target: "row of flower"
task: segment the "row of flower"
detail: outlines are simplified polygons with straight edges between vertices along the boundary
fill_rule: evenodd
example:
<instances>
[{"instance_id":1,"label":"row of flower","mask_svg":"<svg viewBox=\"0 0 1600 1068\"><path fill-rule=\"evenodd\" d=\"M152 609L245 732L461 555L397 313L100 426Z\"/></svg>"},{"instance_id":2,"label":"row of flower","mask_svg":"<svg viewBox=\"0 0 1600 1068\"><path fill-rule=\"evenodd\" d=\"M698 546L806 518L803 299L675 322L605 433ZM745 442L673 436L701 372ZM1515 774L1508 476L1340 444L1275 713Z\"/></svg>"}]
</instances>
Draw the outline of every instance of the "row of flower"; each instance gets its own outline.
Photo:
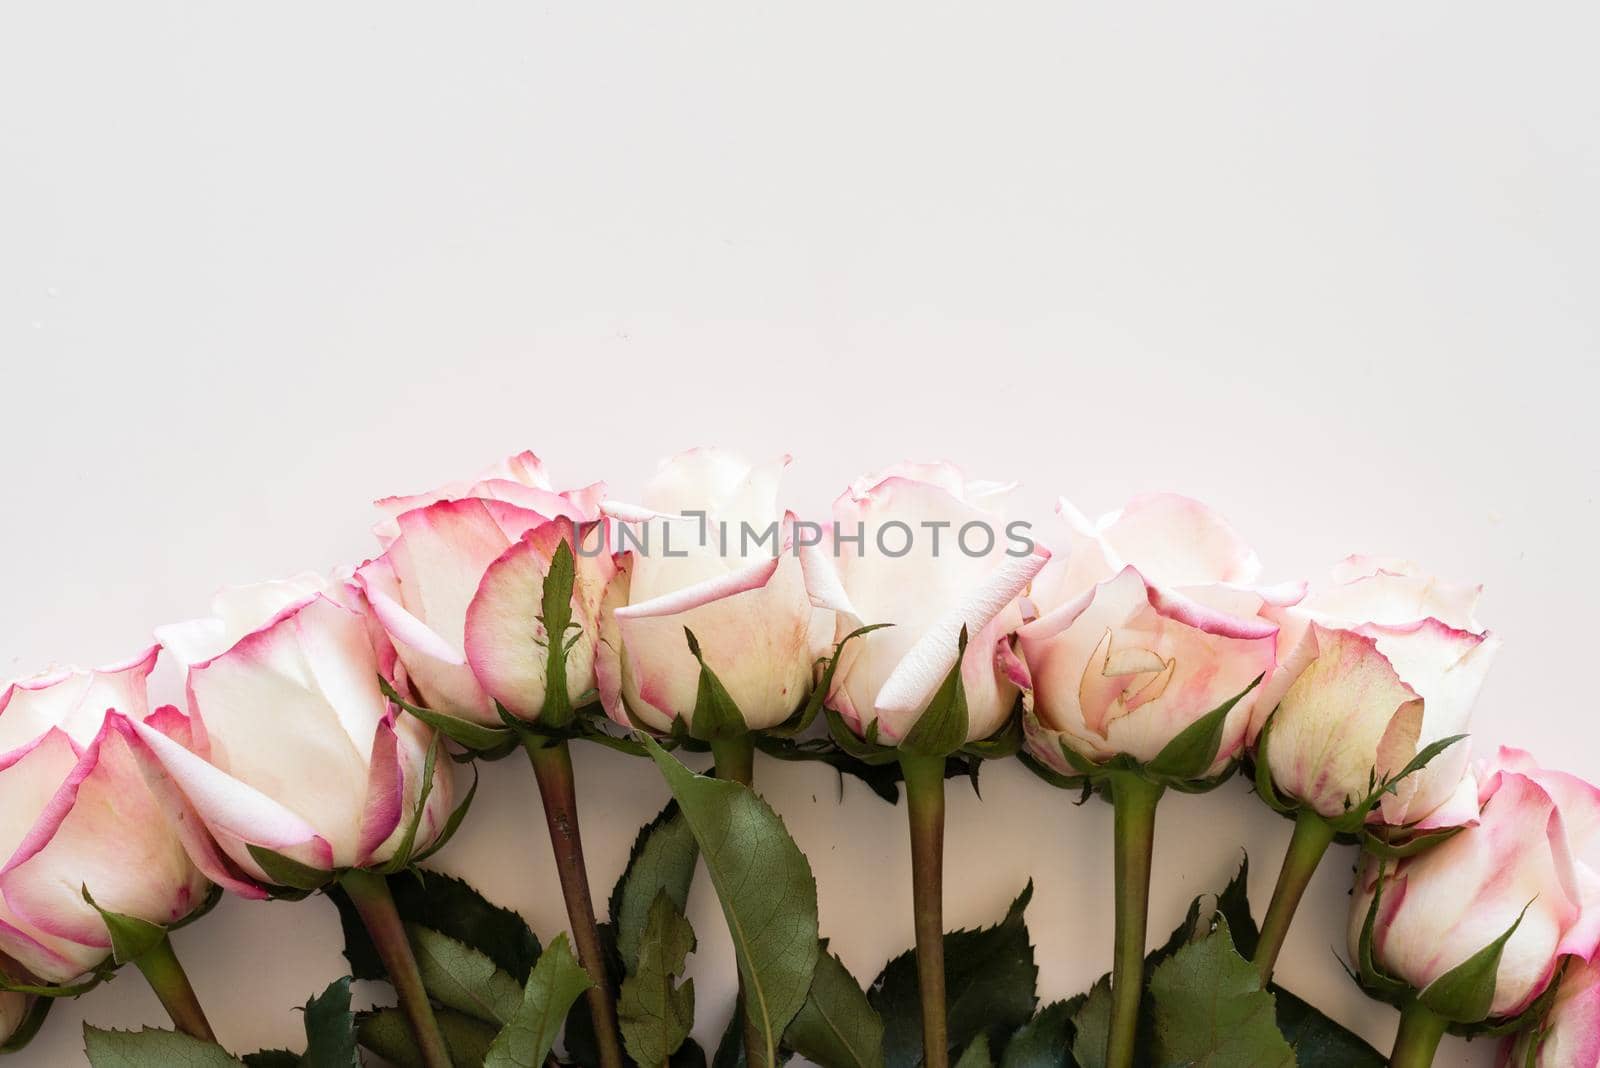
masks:
<instances>
[{"instance_id":1,"label":"row of flower","mask_svg":"<svg viewBox=\"0 0 1600 1068\"><path fill-rule=\"evenodd\" d=\"M617 1021L617 981L585 874L568 743L583 740L655 756L682 801L669 748L710 749L720 778L750 786L754 752L829 762L870 779L904 782L911 837L923 1064L943 1068L951 1059L940 896L945 778L1015 753L1050 783L1106 797L1116 808L1117 917L1101 1065L1152 1063L1142 1031L1148 892L1157 803L1166 790L1205 791L1247 766L1262 799L1293 819L1294 832L1250 964L1263 995L1301 895L1334 841L1359 842L1364 852L1350 914L1350 969L1367 990L1402 1010L1392 1064L1429 1064L1443 1033L1500 1034L1515 1065L1600 1065L1600 877L1584 858L1600 838L1600 789L1511 749L1474 753L1466 736L1470 711L1499 643L1473 617L1478 590L1438 581L1401 562L1352 556L1319 583L1261 584L1257 555L1208 507L1175 495L1144 496L1096 522L1061 503L1059 533L1037 544L1009 511L1010 486L969 481L950 465L902 465L850 485L823 524L780 511L781 462L755 467L719 450L695 450L664 464L638 505L609 500L602 485L558 492L532 454L518 454L477 479L379 502L379 556L351 569L224 591L207 618L156 629L157 644L122 664L25 678L0 694L0 1020L0 1036L20 1048L54 997L82 994L124 962L146 974L181 1032L208 1041L213 1034L165 936L227 891L257 899L334 888L361 918L397 992L419 1065L454 1063L385 877L417 865L449 840L472 798L453 783L452 764L526 750L538 778L600 1066L642 1061ZM807 991L776 1008L754 947L739 954L747 1062L772 1064ZM149 708L147 678L162 654L183 667L186 708ZM713 870L731 924L740 917Z\"/></svg>"}]
</instances>

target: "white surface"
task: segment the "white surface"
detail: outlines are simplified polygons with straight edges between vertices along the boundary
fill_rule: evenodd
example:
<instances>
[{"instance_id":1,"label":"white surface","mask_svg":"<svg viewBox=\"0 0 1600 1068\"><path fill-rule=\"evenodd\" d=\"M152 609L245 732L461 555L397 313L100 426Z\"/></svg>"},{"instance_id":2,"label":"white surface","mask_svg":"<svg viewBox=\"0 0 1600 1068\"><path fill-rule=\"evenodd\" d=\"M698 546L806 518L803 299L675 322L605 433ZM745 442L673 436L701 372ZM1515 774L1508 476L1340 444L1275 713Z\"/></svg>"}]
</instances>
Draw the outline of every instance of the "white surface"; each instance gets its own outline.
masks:
<instances>
[{"instance_id":1,"label":"white surface","mask_svg":"<svg viewBox=\"0 0 1600 1068\"><path fill-rule=\"evenodd\" d=\"M9 5L0 17L0 483L5 489L0 666L9 674L130 653L157 623L197 614L215 586L329 565L370 553L368 498L426 487L528 446L570 483L601 477L634 492L660 456L703 441L794 455L791 503L818 510L857 472L903 456L956 458L979 475L1022 478L1041 521L1058 492L1096 513L1143 489L1174 488L1214 501L1257 546L1273 577L1305 575L1354 550L1410 554L1450 577L1487 583L1483 616L1507 641L1480 705L1480 734L1600 777L1593 692L1596 512L1597 136L1594 6L1422 2L1384 6L1226 2L1201 5L636 5L479 4L422 14L388 5ZM1008 763L985 771L983 801L952 789L948 924L990 923L1030 875L1042 997L1075 993L1110 964L1110 808L1080 807ZM912 939L902 815L824 769L760 762L761 784L809 854L820 878L823 932L863 979ZM177 939L225 1041L239 1050L298 1042L297 1004L343 971L331 906L231 902ZM1248 848L1261 908L1290 828L1234 783L1210 797L1172 797L1162 810L1151 938L1163 937L1194 893L1219 887ZM552 935L565 924L530 774L513 761L489 768L474 817L441 860ZM1290 940L1280 978L1384 1047L1396 1016L1360 994L1339 969L1349 852L1327 861ZM665 797L648 766L589 749L578 756L590 866L602 899L636 830ZM163 1020L137 976L59 1009L22 1064L79 1064L79 1019L124 1026ZM709 894L694 903L702 1039L718 1030L730 994L731 954ZM1488 1065L1490 1048L1451 1043L1438 1063Z\"/></svg>"}]
</instances>

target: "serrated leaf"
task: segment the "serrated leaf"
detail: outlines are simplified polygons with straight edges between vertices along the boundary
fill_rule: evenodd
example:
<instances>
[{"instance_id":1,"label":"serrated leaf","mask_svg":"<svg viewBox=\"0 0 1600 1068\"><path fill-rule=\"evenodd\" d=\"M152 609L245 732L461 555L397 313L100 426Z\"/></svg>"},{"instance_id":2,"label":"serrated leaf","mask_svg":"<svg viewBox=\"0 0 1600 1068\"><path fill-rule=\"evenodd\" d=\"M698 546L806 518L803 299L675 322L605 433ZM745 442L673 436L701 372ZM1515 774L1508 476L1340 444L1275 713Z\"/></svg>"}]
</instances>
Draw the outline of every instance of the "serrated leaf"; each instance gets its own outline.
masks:
<instances>
[{"instance_id":1,"label":"serrated leaf","mask_svg":"<svg viewBox=\"0 0 1600 1068\"><path fill-rule=\"evenodd\" d=\"M640 943L636 964L622 984L618 1001L619 1022L627 1052L638 1064L649 1066L663 1065L687 1037L694 1021L694 999L692 979L679 984L688 954L694 951L696 942L693 929L667 891L660 890L652 904Z\"/></svg>"},{"instance_id":2,"label":"serrated leaf","mask_svg":"<svg viewBox=\"0 0 1600 1068\"><path fill-rule=\"evenodd\" d=\"M1358 1036L1347 1030L1290 991L1273 984L1271 988L1276 1000L1276 1015L1278 1029L1295 1053L1298 1068L1384 1068L1388 1059Z\"/></svg>"},{"instance_id":3,"label":"serrated leaf","mask_svg":"<svg viewBox=\"0 0 1600 1068\"><path fill-rule=\"evenodd\" d=\"M487 901L474 887L460 879L433 871L417 869L386 879L403 923L430 928L486 954L519 985L525 982L541 950L540 943L520 914ZM344 937L344 951L355 979L370 980L386 978L385 968L358 913L343 888L335 884L325 892L339 910Z\"/></svg>"},{"instance_id":4,"label":"serrated leaf","mask_svg":"<svg viewBox=\"0 0 1600 1068\"><path fill-rule=\"evenodd\" d=\"M999 1068L1078 1068L1070 1053L1075 1031L1073 1019L1087 999L1084 994L1072 999L1053 1002L1041 1009L1033 1019L1019 1029L1005 1045Z\"/></svg>"},{"instance_id":5,"label":"serrated leaf","mask_svg":"<svg viewBox=\"0 0 1600 1068\"><path fill-rule=\"evenodd\" d=\"M357 1035L361 1045L399 1068L426 1068L404 1015L399 1009L390 1007L359 1015ZM435 1015L455 1068L481 1068L499 1029L497 1025L487 1023L457 1012L435 1007Z\"/></svg>"},{"instance_id":6,"label":"serrated leaf","mask_svg":"<svg viewBox=\"0 0 1600 1068\"><path fill-rule=\"evenodd\" d=\"M1295 1068L1295 1055L1277 1028L1274 996L1262 988L1257 970L1235 950L1226 920L1218 916L1213 934L1179 949L1171 958L1156 968L1150 982L1155 1028L1155 1059L1159 1064L1192 1066L1196 1068Z\"/></svg>"},{"instance_id":7,"label":"serrated leaf","mask_svg":"<svg viewBox=\"0 0 1600 1068\"><path fill-rule=\"evenodd\" d=\"M578 964L563 933L553 941L535 966L512 1018L493 1042L483 1062L485 1068L540 1068L555 1043L566 1015L573 1002L593 985L588 973Z\"/></svg>"},{"instance_id":8,"label":"serrated leaf","mask_svg":"<svg viewBox=\"0 0 1600 1068\"><path fill-rule=\"evenodd\" d=\"M111 941L113 961L119 966L136 960L167 939L167 931L163 926L139 918L102 909L94 900L85 884L81 890L83 899L98 913L108 929Z\"/></svg>"},{"instance_id":9,"label":"serrated leaf","mask_svg":"<svg viewBox=\"0 0 1600 1068\"><path fill-rule=\"evenodd\" d=\"M1182 781L1200 779L1207 774L1216 760L1225 731L1227 717L1234 707L1262 681L1263 676L1258 676L1244 690L1197 720L1173 737L1145 768L1149 773L1166 779Z\"/></svg>"},{"instance_id":10,"label":"serrated leaf","mask_svg":"<svg viewBox=\"0 0 1600 1068\"><path fill-rule=\"evenodd\" d=\"M986 1035L980 1033L966 1048L956 1063L956 1068L994 1068L994 1063L990 1053L989 1041Z\"/></svg>"},{"instance_id":11,"label":"serrated leaf","mask_svg":"<svg viewBox=\"0 0 1600 1068\"><path fill-rule=\"evenodd\" d=\"M414 952L424 987L432 998L444 1005L484 1021L505 1025L514 1018L523 999L523 990L510 975L496 967L492 959L482 952L429 928L408 925L406 930Z\"/></svg>"},{"instance_id":12,"label":"serrated leaf","mask_svg":"<svg viewBox=\"0 0 1600 1068\"><path fill-rule=\"evenodd\" d=\"M238 1068L242 1064L219 1045L173 1031L146 1028L136 1032L105 1030L84 1024L85 1050L92 1068Z\"/></svg>"},{"instance_id":13,"label":"serrated leaf","mask_svg":"<svg viewBox=\"0 0 1600 1068\"><path fill-rule=\"evenodd\" d=\"M689 726L690 736L701 741L726 740L748 734L749 727L737 704L715 673L704 660L699 643L692 631L685 626L685 635L691 653L699 664L696 702Z\"/></svg>"},{"instance_id":14,"label":"serrated leaf","mask_svg":"<svg viewBox=\"0 0 1600 1068\"><path fill-rule=\"evenodd\" d=\"M784 1033L784 1045L823 1068L884 1068L883 1040L884 1030L883 1022L856 980L837 957L821 950L806 1001Z\"/></svg>"},{"instance_id":15,"label":"serrated leaf","mask_svg":"<svg viewBox=\"0 0 1600 1068\"><path fill-rule=\"evenodd\" d=\"M284 1049L267 1049L243 1055L240 1059L247 1068L299 1068L301 1061L300 1055Z\"/></svg>"},{"instance_id":16,"label":"serrated leaf","mask_svg":"<svg viewBox=\"0 0 1600 1068\"><path fill-rule=\"evenodd\" d=\"M609 912L616 929L617 948L626 969L631 971L637 962L639 942L656 895L664 890L680 911L686 911L689 890L698 861L698 849L693 834L675 802L669 802L656 817L642 828L636 838L627 864L612 893Z\"/></svg>"},{"instance_id":17,"label":"serrated leaf","mask_svg":"<svg viewBox=\"0 0 1600 1068\"><path fill-rule=\"evenodd\" d=\"M946 756L957 751L967 742L968 722L967 698L961 673L961 668L968 641L967 629L963 625L958 638L958 652L955 662L935 692L927 707L901 741L898 748L904 752L920 756Z\"/></svg>"},{"instance_id":18,"label":"serrated leaf","mask_svg":"<svg viewBox=\"0 0 1600 1068\"><path fill-rule=\"evenodd\" d=\"M1436 978L1419 992L1418 998L1428 1009L1447 1020L1459 1024L1480 1023L1489 1016L1494 998L1499 967L1505 945L1525 918L1530 902L1507 929L1497 938L1458 965Z\"/></svg>"},{"instance_id":19,"label":"serrated leaf","mask_svg":"<svg viewBox=\"0 0 1600 1068\"><path fill-rule=\"evenodd\" d=\"M313 891L322 888L335 879L336 873L313 867L265 847L254 844L247 844L248 852L273 885L301 891Z\"/></svg>"},{"instance_id":20,"label":"serrated leaf","mask_svg":"<svg viewBox=\"0 0 1600 1068\"><path fill-rule=\"evenodd\" d=\"M1216 899L1216 911L1227 921L1228 929L1238 953L1247 960L1253 960L1259 939L1259 930L1251 912L1248 896L1249 860L1244 856L1235 875Z\"/></svg>"},{"instance_id":21,"label":"serrated leaf","mask_svg":"<svg viewBox=\"0 0 1600 1068\"><path fill-rule=\"evenodd\" d=\"M300 1068L360 1068L355 1027L355 1016L351 1009L351 978L345 977L329 985L323 993L309 1000L305 1005L304 1026L307 1037L306 1052L299 1062Z\"/></svg>"},{"instance_id":22,"label":"serrated leaf","mask_svg":"<svg viewBox=\"0 0 1600 1068\"><path fill-rule=\"evenodd\" d=\"M746 1009L765 1042L764 1063L776 1061L783 1031L803 1005L812 980L818 954L816 885L808 862L787 832L781 819L756 793L738 783L695 775L651 740L645 742L691 827L725 915L736 953Z\"/></svg>"},{"instance_id":23,"label":"serrated leaf","mask_svg":"<svg viewBox=\"0 0 1600 1068\"><path fill-rule=\"evenodd\" d=\"M1109 976L1104 976L1091 987L1073 1017L1074 1033L1072 1052L1080 1068L1106 1068L1106 1055L1109 1041L1112 1004Z\"/></svg>"},{"instance_id":24,"label":"serrated leaf","mask_svg":"<svg viewBox=\"0 0 1600 1068\"><path fill-rule=\"evenodd\" d=\"M946 932L944 939L948 1036L952 1048L962 1048L982 1032L997 1043L1031 1018L1036 1004L1035 987L1038 972L1023 915L1032 893L1031 880L1000 923L990 928ZM920 998L914 951L906 951L889 962L869 989L868 1000L881 1016L885 1028L884 1053L888 1068L910 1068L923 1062Z\"/></svg>"},{"instance_id":25,"label":"serrated leaf","mask_svg":"<svg viewBox=\"0 0 1600 1068\"><path fill-rule=\"evenodd\" d=\"M736 1004L733 1012L714 1052L710 1068L747 1068L746 1055L741 1015ZM792 1059L792 1053L786 1049L780 1049L776 1068L781 1068Z\"/></svg>"}]
</instances>

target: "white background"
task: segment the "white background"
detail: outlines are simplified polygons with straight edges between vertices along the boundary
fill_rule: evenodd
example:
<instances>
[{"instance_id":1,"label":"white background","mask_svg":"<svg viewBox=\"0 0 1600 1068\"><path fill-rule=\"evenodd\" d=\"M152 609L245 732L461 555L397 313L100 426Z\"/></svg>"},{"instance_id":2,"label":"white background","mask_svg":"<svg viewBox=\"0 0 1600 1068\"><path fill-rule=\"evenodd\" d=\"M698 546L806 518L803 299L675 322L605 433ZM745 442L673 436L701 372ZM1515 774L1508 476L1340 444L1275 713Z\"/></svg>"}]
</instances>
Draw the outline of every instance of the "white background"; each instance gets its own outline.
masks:
<instances>
[{"instance_id":1,"label":"white background","mask_svg":"<svg viewBox=\"0 0 1600 1068\"><path fill-rule=\"evenodd\" d=\"M1097 513L1142 490L1177 489L1211 500L1257 545L1272 578L1314 574L1351 550L1413 555L1444 576L1487 584L1482 616L1507 642L1479 706L1480 746L1517 741L1549 762L1600 777L1600 735L1592 692L1596 458L1597 106L1592 5L1401 4L896 4L454 5L425 13L394 5L11 4L0 18L0 546L0 669L20 675L59 661L101 663L140 648L152 625L201 613L213 588L368 555L369 498L427 487L529 446L568 484L604 477L628 497L661 457L698 442L793 455L790 503L815 513L857 472L903 457L957 459L979 476L1021 478L1041 522L1058 493ZM1008 762L985 770L983 801L952 788L948 924L991 923L1030 875L1042 998L1078 992L1110 963L1110 808L1079 807ZM912 939L903 815L827 770L762 761L757 775L817 869L823 932L863 980ZM176 939L225 1042L239 1050L298 1042L297 1004L343 971L333 908L230 901ZM1151 938L1163 938L1193 894L1221 886L1248 848L1261 908L1290 828L1234 782L1212 796L1170 798L1161 812ZM565 925L530 773L513 760L487 768L477 811L441 861L552 935ZM1363 996L1338 968L1351 852L1338 851L1319 874L1279 970L1283 981L1386 1048L1396 1016ZM647 764L586 749L578 757L590 866L601 899L665 791ZM121 1026L163 1022L155 1000L132 975L57 1011L21 1064L79 1064L81 1018ZM693 907L701 1040L715 1040L730 999L731 950L704 884ZM1488 1065L1490 1048L1450 1042L1438 1063Z\"/></svg>"}]
</instances>

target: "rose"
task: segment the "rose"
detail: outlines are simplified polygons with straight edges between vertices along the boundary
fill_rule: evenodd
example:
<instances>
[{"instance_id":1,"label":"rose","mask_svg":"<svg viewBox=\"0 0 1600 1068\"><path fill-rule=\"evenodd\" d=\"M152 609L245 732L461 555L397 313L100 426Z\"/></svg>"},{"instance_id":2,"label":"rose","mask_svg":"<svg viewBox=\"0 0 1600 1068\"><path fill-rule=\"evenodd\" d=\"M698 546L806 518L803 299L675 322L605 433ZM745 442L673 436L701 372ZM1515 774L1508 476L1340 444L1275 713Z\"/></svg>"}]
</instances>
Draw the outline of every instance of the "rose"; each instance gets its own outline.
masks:
<instances>
[{"instance_id":1,"label":"rose","mask_svg":"<svg viewBox=\"0 0 1600 1068\"><path fill-rule=\"evenodd\" d=\"M1098 765L1120 755L1149 763L1184 729L1243 692L1244 696L1227 712L1218 751L1206 774L1218 773L1240 755L1255 695L1245 691L1256 678L1272 674L1277 626L1262 614L1269 605L1291 603L1304 591L1299 587L1252 588L1260 568L1254 553L1218 515L1200 502L1166 493L1138 498L1092 525L1064 500L1058 508L1069 529L1070 555L1056 557L1038 578L1035 600L1040 616L1019 630L1020 645L1032 688L1032 711L1023 721L1031 753L1064 775L1074 771L1061 746Z\"/></svg>"},{"instance_id":2,"label":"rose","mask_svg":"<svg viewBox=\"0 0 1600 1068\"><path fill-rule=\"evenodd\" d=\"M1396 863L1369 857L1358 878L1350 916L1350 942L1355 960L1369 959L1378 974L1420 993L1421 1003L1445 1018L1470 1025L1489 1017L1510 1017L1522 1012L1548 987L1564 957L1591 958L1600 942L1600 875L1584 861L1585 852L1600 843L1600 790L1572 775L1540 768L1524 751L1501 749L1492 763L1480 768L1482 806L1476 822L1430 849ZM1433 1004L1439 995L1428 986L1509 932L1498 963L1488 1011L1463 1012L1457 1005ZM1362 936L1376 897L1369 944Z\"/></svg>"},{"instance_id":3,"label":"rose","mask_svg":"<svg viewBox=\"0 0 1600 1068\"><path fill-rule=\"evenodd\" d=\"M956 466L942 464L900 465L856 480L834 505L834 528L803 556L814 602L836 613L835 638L840 642L863 625L894 624L854 638L841 646L826 703L863 737L877 724L877 737L886 745L898 744L912 730L956 662L963 628L969 636L959 672L967 706L967 742L988 737L1006 723L1016 703L1022 671L1012 648L1012 636L1023 619L1017 599L1050 556L1006 520L1005 505L1012 486L967 480Z\"/></svg>"},{"instance_id":4,"label":"rose","mask_svg":"<svg viewBox=\"0 0 1600 1068\"><path fill-rule=\"evenodd\" d=\"M554 492L536 456L523 452L473 482L452 484L428 494L386 499L377 503L387 516L375 529L385 552L357 569L357 579L392 640L409 680L426 706L446 714L494 727L501 724L490 693L467 661L467 613L487 569L527 533L559 516L586 523L597 519L603 484L565 493ZM507 664L486 665L480 650L480 664L498 681L517 684L501 703L526 719L537 715L544 697L519 688L531 681L525 671L506 681ZM603 586L610 576L610 562L604 551L585 556L584 577ZM587 649L577 650L581 675L591 658ZM539 550L524 549L524 564L531 564ZM547 551L553 544L548 536L538 540ZM523 619L532 626L532 610Z\"/></svg>"},{"instance_id":5,"label":"rose","mask_svg":"<svg viewBox=\"0 0 1600 1068\"><path fill-rule=\"evenodd\" d=\"M1466 731L1471 707L1500 643L1477 624L1472 613L1480 589L1441 583L1403 562L1351 556L1299 605L1266 610L1280 624L1278 673L1261 688L1256 729L1271 715L1266 755L1275 787L1331 817L1340 814L1344 800L1366 796L1372 771L1382 775L1399 771L1419 748ZM1437 755L1424 768L1401 779L1381 801L1377 816L1384 823L1424 830L1453 827L1477 815L1477 786L1469 772L1469 747L1460 742Z\"/></svg>"},{"instance_id":6,"label":"rose","mask_svg":"<svg viewBox=\"0 0 1600 1068\"><path fill-rule=\"evenodd\" d=\"M438 759L424 810L416 817L432 732L411 716L401 716L380 691L379 674L394 671L394 652L382 638L354 584L305 575L291 580L238 588L218 594L212 617L157 629L158 640L186 666L189 715L178 730L136 724L138 734L194 809L210 836L195 858L205 869L266 885L275 882L251 848L268 850L320 871L381 865L394 857L415 818L414 852L433 842L444 826L452 798L447 759Z\"/></svg>"},{"instance_id":7,"label":"rose","mask_svg":"<svg viewBox=\"0 0 1600 1068\"><path fill-rule=\"evenodd\" d=\"M642 509L610 505L611 515L635 524L615 536L625 552L601 613L602 639L597 668L600 695L607 713L619 723L668 731L679 717L692 730L701 669L684 631L693 632L705 664L725 687L750 731L771 727L789 718L806 697L813 663L809 635L813 612L792 550L794 519L778 508L778 485L789 458L758 467L722 449L695 449L666 461L646 489Z\"/></svg>"},{"instance_id":8,"label":"rose","mask_svg":"<svg viewBox=\"0 0 1600 1068\"><path fill-rule=\"evenodd\" d=\"M157 733L182 716L169 707L147 715L146 680L160 652L154 647L128 662L95 670L66 669L11 684L0 696L0 944L0 949L42 980L61 984L96 968L110 956L110 936L101 915L81 894L86 886L100 907L166 926L186 917L206 900L209 884L186 854L159 782L146 782L131 724Z\"/></svg>"},{"instance_id":9,"label":"rose","mask_svg":"<svg viewBox=\"0 0 1600 1068\"><path fill-rule=\"evenodd\" d=\"M1562 975L1555 998L1543 1019L1533 1022L1519 1034L1506 1039L1501 1049L1500 1068L1600 1068L1600 961L1569 961Z\"/></svg>"}]
</instances>

